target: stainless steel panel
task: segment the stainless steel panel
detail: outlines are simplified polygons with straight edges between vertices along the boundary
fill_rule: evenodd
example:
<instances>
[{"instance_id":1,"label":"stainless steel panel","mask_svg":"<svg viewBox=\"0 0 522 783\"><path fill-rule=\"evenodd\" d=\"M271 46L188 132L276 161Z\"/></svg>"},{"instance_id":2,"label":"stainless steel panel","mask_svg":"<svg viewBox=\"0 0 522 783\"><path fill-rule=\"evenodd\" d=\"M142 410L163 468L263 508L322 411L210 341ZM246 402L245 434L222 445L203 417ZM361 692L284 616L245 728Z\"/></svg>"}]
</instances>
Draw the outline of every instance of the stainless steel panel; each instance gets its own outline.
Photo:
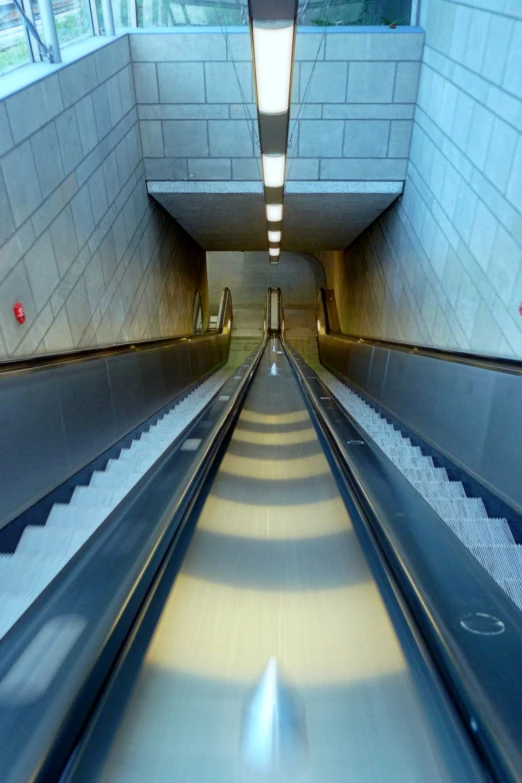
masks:
<instances>
[{"instance_id":1,"label":"stainless steel panel","mask_svg":"<svg viewBox=\"0 0 522 783\"><path fill-rule=\"evenodd\" d=\"M78 361L58 363L40 368L9 372L0 374L0 528L23 510L124 436L202 376L209 373L227 358L229 337L228 333L207 335L187 342L182 340L161 346L140 349L134 352L124 351Z\"/></svg>"},{"instance_id":2,"label":"stainless steel panel","mask_svg":"<svg viewBox=\"0 0 522 783\"><path fill-rule=\"evenodd\" d=\"M148 410L142 378L141 367L141 362L138 354L117 356L110 364L108 368L113 405L116 420L129 430L133 428L138 420L141 411Z\"/></svg>"},{"instance_id":3,"label":"stainless steel panel","mask_svg":"<svg viewBox=\"0 0 522 783\"><path fill-rule=\"evenodd\" d=\"M54 379L59 390L60 409L65 433L69 472L73 471L78 464L84 464L99 454L104 449L104 444L113 442L118 437L106 362L88 361L88 362L62 366L56 370Z\"/></svg>"},{"instance_id":4,"label":"stainless steel panel","mask_svg":"<svg viewBox=\"0 0 522 783\"><path fill-rule=\"evenodd\" d=\"M361 344L347 338L328 335L320 338L320 356L324 363L373 398L394 416L457 464L467 470L518 512L522 512L522 482L519 477L522 457L522 376L515 372L506 372L455 360L451 361L401 350ZM383 373L384 356L388 357L382 385L380 380ZM373 359L368 359L373 350Z\"/></svg>"},{"instance_id":5,"label":"stainless steel panel","mask_svg":"<svg viewBox=\"0 0 522 783\"><path fill-rule=\"evenodd\" d=\"M521 377L499 372L495 377L488 419L484 422L486 431L480 462L476 472L487 477L490 484L501 489L505 496L515 501L522 511L522 483L521 476L522 454L522 388Z\"/></svg>"},{"instance_id":6,"label":"stainless steel panel","mask_svg":"<svg viewBox=\"0 0 522 783\"><path fill-rule=\"evenodd\" d=\"M29 385L25 376L9 376L2 380L0 396L0 520L10 517L15 510L25 507L32 498L45 492L46 488L54 483L56 474L65 475L68 471L69 461L64 428L61 414L59 388L55 377L46 372L35 372Z\"/></svg>"},{"instance_id":7,"label":"stainless steel panel","mask_svg":"<svg viewBox=\"0 0 522 783\"><path fill-rule=\"evenodd\" d=\"M389 358L389 351L378 347L373 347L369 364L367 379L367 386L369 393L377 399L381 398L383 386L385 382Z\"/></svg>"},{"instance_id":8,"label":"stainless steel panel","mask_svg":"<svg viewBox=\"0 0 522 783\"><path fill-rule=\"evenodd\" d=\"M158 403L167 402L168 394L161 355L161 349L157 348L146 352L140 352L139 356L140 360L140 368L144 397L147 403L157 409Z\"/></svg>"}]
</instances>

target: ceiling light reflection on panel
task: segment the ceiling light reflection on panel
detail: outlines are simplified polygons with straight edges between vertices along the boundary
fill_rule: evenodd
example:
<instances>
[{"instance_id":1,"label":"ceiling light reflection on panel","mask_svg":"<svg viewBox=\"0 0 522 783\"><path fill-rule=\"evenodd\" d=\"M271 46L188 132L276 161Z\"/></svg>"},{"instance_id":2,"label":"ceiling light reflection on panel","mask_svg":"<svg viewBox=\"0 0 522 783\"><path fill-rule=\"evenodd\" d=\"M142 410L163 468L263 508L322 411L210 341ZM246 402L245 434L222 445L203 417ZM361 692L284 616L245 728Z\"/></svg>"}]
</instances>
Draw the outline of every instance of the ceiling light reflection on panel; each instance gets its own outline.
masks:
<instances>
[{"instance_id":1,"label":"ceiling light reflection on panel","mask_svg":"<svg viewBox=\"0 0 522 783\"><path fill-rule=\"evenodd\" d=\"M277 222L282 220L283 214L283 204L266 204L266 210L267 220L270 222Z\"/></svg>"},{"instance_id":2,"label":"ceiling light reflection on panel","mask_svg":"<svg viewBox=\"0 0 522 783\"><path fill-rule=\"evenodd\" d=\"M259 112L266 114L274 114L287 112L289 108L294 32L293 22L284 27L275 27L269 23L262 23L253 21L253 43L255 60L257 96Z\"/></svg>"},{"instance_id":3,"label":"ceiling light reflection on panel","mask_svg":"<svg viewBox=\"0 0 522 783\"><path fill-rule=\"evenodd\" d=\"M273 242L276 243L281 241L282 232L280 231L268 231L268 238L269 242Z\"/></svg>"},{"instance_id":4,"label":"ceiling light reflection on panel","mask_svg":"<svg viewBox=\"0 0 522 783\"><path fill-rule=\"evenodd\" d=\"M286 155L268 155L262 154L263 178L264 185L269 188L278 188L284 186L285 172Z\"/></svg>"}]
</instances>

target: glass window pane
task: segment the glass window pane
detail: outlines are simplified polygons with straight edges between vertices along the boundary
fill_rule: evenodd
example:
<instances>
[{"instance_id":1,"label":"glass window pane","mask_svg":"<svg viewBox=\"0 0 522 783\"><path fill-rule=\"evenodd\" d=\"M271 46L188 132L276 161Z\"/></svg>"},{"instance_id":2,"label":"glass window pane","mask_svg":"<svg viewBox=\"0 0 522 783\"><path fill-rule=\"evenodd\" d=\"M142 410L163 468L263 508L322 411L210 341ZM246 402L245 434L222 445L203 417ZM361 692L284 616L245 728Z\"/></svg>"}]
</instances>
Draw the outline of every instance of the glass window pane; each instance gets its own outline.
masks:
<instances>
[{"instance_id":1,"label":"glass window pane","mask_svg":"<svg viewBox=\"0 0 522 783\"><path fill-rule=\"evenodd\" d=\"M181 2L181 0L137 0L138 16L138 26L144 27L199 26L231 26L248 25L248 19L247 0L190 0L190 2Z\"/></svg>"},{"instance_id":2,"label":"glass window pane","mask_svg":"<svg viewBox=\"0 0 522 783\"><path fill-rule=\"evenodd\" d=\"M132 7L134 3L134 0L112 0L113 13L115 26L117 28L133 27L133 20Z\"/></svg>"},{"instance_id":3,"label":"glass window pane","mask_svg":"<svg viewBox=\"0 0 522 783\"><path fill-rule=\"evenodd\" d=\"M299 5L298 23L304 25L321 26L379 25L388 26L392 25L401 26L410 24L412 0L342 0L325 4L324 0L300 0Z\"/></svg>"},{"instance_id":4,"label":"glass window pane","mask_svg":"<svg viewBox=\"0 0 522 783\"><path fill-rule=\"evenodd\" d=\"M13 3L4 0L0 0L0 74L4 73L17 67L32 61L32 57L28 46L23 24L21 20L21 15L15 7Z\"/></svg>"},{"instance_id":5,"label":"glass window pane","mask_svg":"<svg viewBox=\"0 0 522 783\"><path fill-rule=\"evenodd\" d=\"M64 46L79 39L93 35L93 27L89 0L53 0L52 4L54 13L60 46ZM41 25L38 11L36 15L37 23L37 28L41 35Z\"/></svg>"}]
</instances>

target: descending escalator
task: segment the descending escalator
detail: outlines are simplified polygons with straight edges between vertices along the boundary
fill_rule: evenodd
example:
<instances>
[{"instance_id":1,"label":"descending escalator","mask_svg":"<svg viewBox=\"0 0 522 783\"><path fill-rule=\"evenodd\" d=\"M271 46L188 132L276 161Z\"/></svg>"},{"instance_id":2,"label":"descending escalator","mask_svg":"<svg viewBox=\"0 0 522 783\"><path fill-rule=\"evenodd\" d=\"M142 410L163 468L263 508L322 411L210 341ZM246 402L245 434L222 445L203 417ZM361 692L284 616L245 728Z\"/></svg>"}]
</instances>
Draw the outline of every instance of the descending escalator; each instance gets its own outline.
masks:
<instances>
[{"instance_id":1,"label":"descending escalator","mask_svg":"<svg viewBox=\"0 0 522 783\"><path fill-rule=\"evenodd\" d=\"M335 390L287 343L281 290L268 289L264 341L215 387L190 423L180 421L175 409L144 424L89 468L87 482L93 493L109 492L115 503L100 520L84 486L68 490L68 526L88 527L88 537L0 641L0 780L4 783L106 783L209 781L397 782L522 781L522 687L514 676L522 648L522 629L517 608L417 490L415 479L387 458L389 444L396 462L398 436L357 398L356 409L335 400ZM152 432L159 445L139 476L127 470L138 462L137 446L150 449ZM35 513L18 541L34 538ZM114 497L114 483L125 481L125 498Z\"/></svg>"},{"instance_id":2,"label":"descending escalator","mask_svg":"<svg viewBox=\"0 0 522 783\"><path fill-rule=\"evenodd\" d=\"M267 344L231 437L217 469L192 513L193 531L164 564L62 780L66 783L123 783L169 781L252 781L260 775L266 780L402 782L476 781L488 779L433 667L407 629L356 535L352 510L348 511L281 341L273 336Z\"/></svg>"}]
</instances>

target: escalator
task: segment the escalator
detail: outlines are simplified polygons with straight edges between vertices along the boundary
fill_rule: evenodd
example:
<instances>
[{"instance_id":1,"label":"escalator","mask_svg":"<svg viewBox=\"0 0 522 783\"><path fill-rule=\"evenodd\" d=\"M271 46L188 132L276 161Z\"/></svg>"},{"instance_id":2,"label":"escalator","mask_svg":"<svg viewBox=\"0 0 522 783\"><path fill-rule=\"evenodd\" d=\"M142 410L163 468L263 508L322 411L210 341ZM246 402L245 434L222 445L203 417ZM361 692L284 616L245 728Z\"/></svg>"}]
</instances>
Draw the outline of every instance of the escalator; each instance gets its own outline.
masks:
<instances>
[{"instance_id":1,"label":"escalator","mask_svg":"<svg viewBox=\"0 0 522 783\"><path fill-rule=\"evenodd\" d=\"M281 342L270 337L218 469L189 525L194 525L183 558L174 550L142 612L100 703L78 747L63 781L122 783L142 781L248 781L260 774L267 780L293 779L315 781L475 781L486 779L434 671L428 669L393 609L389 611L362 549Z\"/></svg>"},{"instance_id":2,"label":"escalator","mask_svg":"<svg viewBox=\"0 0 522 783\"><path fill-rule=\"evenodd\" d=\"M335 399L319 378L286 341L281 290L268 290L264 339L138 482L2 642L0 665L0 779L6 783L161 783L270 781L431 783L522 780L520 691L516 670L522 648L522 632L517 609L411 485Z\"/></svg>"}]
</instances>

